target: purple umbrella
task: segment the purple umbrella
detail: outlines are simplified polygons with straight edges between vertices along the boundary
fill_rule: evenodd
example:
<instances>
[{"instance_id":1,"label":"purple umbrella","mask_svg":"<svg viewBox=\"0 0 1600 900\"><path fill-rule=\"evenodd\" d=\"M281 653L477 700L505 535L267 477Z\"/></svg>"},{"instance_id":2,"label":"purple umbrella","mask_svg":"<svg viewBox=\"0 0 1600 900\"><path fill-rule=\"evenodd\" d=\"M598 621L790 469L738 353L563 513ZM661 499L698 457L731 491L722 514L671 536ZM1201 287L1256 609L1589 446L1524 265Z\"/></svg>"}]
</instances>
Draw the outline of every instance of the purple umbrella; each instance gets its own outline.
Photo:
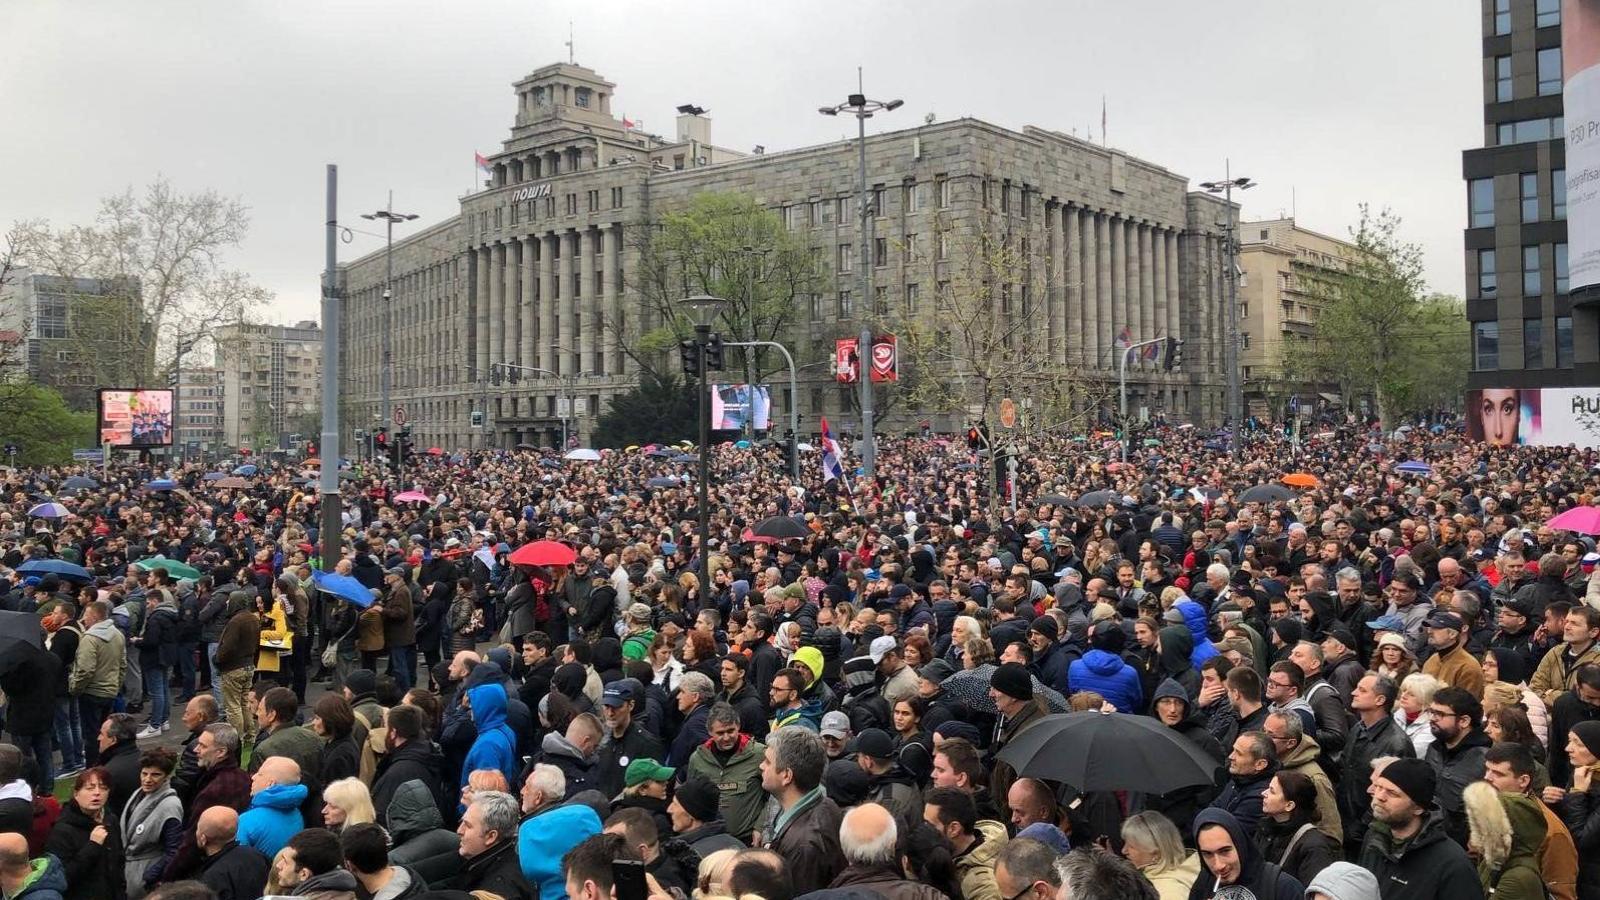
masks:
<instances>
[{"instance_id":1,"label":"purple umbrella","mask_svg":"<svg viewBox=\"0 0 1600 900\"><path fill-rule=\"evenodd\" d=\"M1600 507L1590 506L1579 506L1561 513L1549 520L1546 525L1552 529L1592 535L1600 535Z\"/></svg>"}]
</instances>

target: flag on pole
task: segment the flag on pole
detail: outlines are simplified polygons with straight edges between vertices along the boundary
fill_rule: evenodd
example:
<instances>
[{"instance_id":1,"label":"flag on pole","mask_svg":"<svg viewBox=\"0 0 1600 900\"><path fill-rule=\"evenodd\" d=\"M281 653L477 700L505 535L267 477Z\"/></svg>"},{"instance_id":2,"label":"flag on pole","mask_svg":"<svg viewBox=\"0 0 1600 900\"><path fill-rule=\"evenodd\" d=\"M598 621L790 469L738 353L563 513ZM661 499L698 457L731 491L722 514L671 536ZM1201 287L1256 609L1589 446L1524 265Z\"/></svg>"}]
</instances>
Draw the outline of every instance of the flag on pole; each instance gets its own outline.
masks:
<instances>
[{"instance_id":1,"label":"flag on pole","mask_svg":"<svg viewBox=\"0 0 1600 900\"><path fill-rule=\"evenodd\" d=\"M492 178L493 174L493 169L489 160L480 153L475 152L476 167L485 178Z\"/></svg>"},{"instance_id":2,"label":"flag on pole","mask_svg":"<svg viewBox=\"0 0 1600 900\"><path fill-rule=\"evenodd\" d=\"M1157 343L1150 343L1142 347L1139 354L1141 360L1148 361L1157 359L1161 345Z\"/></svg>"},{"instance_id":3,"label":"flag on pole","mask_svg":"<svg viewBox=\"0 0 1600 900\"><path fill-rule=\"evenodd\" d=\"M642 120L633 120L624 115L622 122L625 130L632 131L643 128L643 124Z\"/></svg>"},{"instance_id":4,"label":"flag on pole","mask_svg":"<svg viewBox=\"0 0 1600 900\"><path fill-rule=\"evenodd\" d=\"M822 416L820 423L823 474L825 482L842 477L843 473L843 468L841 460L842 451L839 445L832 436L826 419Z\"/></svg>"},{"instance_id":5,"label":"flag on pole","mask_svg":"<svg viewBox=\"0 0 1600 900\"><path fill-rule=\"evenodd\" d=\"M1131 327L1126 325L1115 335L1114 344L1117 349L1127 350L1132 343Z\"/></svg>"}]
</instances>

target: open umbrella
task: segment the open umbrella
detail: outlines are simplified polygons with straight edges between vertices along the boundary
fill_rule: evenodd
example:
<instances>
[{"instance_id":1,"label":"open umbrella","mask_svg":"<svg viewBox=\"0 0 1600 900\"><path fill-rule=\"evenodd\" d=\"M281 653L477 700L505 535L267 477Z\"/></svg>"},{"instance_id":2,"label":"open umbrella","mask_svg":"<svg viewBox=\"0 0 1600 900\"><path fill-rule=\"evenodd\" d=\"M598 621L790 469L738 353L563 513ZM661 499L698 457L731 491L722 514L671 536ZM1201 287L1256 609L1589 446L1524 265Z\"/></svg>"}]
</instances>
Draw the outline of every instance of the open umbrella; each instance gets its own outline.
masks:
<instances>
[{"instance_id":1,"label":"open umbrella","mask_svg":"<svg viewBox=\"0 0 1600 900\"><path fill-rule=\"evenodd\" d=\"M323 464L320 458L310 458L303 461L302 465L308 467L319 467Z\"/></svg>"},{"instance_id":2,"label":"open umbrella","mask_svg":"<svg viewBox=\"0 0 1600 900\"><path fill-rule=\"evenodd\" d=\"M429 447L426 452L429 456L437 457L445 455L443 449L438 447Z\"/></svg>"},{"instance_id":3,"label":"open umbrella","mask_svg":"<svg viewBox=\"0 0 1600 900\"><path fill-rule=\"evenodd\" d=\"M392 499L396 502L416 502L431 503L431 498L426 494L420 491L412 490L396 494Z\"/></svg>"},{"instance_id":4,"label":"open umbrella","mask_svg":"<svg viewBox=\"0 0 1600 900\"><path fill-rule=\"evenodd\" d=\"M535 451L539 449L537 445L525 442L516 444L514 449L521 451Z\"/></svg>"},{"instance_id":5,"label":"open umbrella","mask_svg":"<svg viewBox=\"0 0 1600 900\"><path fill-rule=\"evenodd\" d=\"M671 488L679 486L681 483L678 478L670 476L652 477L646 481L646 486L652 488Z\"/></svg>"},{"instance_id":6,"label":"open umbrella","mask_svg":"<svg viewBox=\"0 0 1600 900\"><path fill-rule=\"evenodd\" d=\"M540 466L548 468L559 468L561 464L560 460L554 458L547 457L539 459L538 463Z\"/></svg>"},{"instance_id":7,"label":"open umbrella","mask_svg":"<svg viewBox=\"0 0 1600 900\"><path fill-rule=\"evenodd\" d=\"M29 509L27 514L31 517L48 519L65 518L71 515L70 511L61 504L52 501L37 504Z\"/></svg>"},{"instance_id":8,"label":"open umbrella","mask_svg":"<svg viewBox=\"0 0 1600 900\"><path fill-rule=\"evenodd\" d=\"M777 539L756 534L753 530L747 527L743 531L740 537L740 541L744 543L751 543L772 544L777 542Z\"/></svg>"},{"instance_id":9,"label":"open umbrella","mask_svg":"<svg viewBox=\"0 0 1600 900\"><path fill-rule=\"evenodd\" d=\"M1061 781L1083 791L1135 790L1150 794L1163 794L1184 788L1214 783L1221 764L1189 739L1151 716L1090 711L1045 717L1012 739L997 755L1023 776Z\"/></svg>"},{"instance_id":10,"label":"open umbrella","mask_svg":"<svg viewBox=\"0 0 1600 900\"><path fill-rule=\"evenodd\" d=\"M576 461L599 461L602 455L596 450L588 448L579 448L568 451L564 456L565 459Z\"/></svg>"},{"instance_id":11,"label":"open umbrella","mask_svg":"<svg viewBox=\"0 0 1600 900\"><path fill-rule=\"evenodd\" d=\"M814 445L806 442L799 442L796 446L797 450L801 452L811 452L815 450Z\"/></svg>"},{"instance_id":12,"label":"open umbrella","mask_svg":"<svg viewBox=\"0 0 1600 900\"><path fill-rule=\"evenodd\" d=\"M1313 475L1309 473L1299 472L1286 474L1281 480L1283 484L1294 487L1309 488L1315 487L1319 484L1319 480Z\"/></svg>"},{"instance_id":13,"label":"open umbrella","mask_svg":"<svg viewBox=\"0 0 1600 900\"><path fill-rule=\"evenodd\" d=\"M699 463L699 456L693 454L683 453L678 453L670 457L669 461L675 463L681 464L688 463Z\"/></svg>"},{"instance_id":14,"label":"open umbrella","mask_svg":"<svg viewBox=\"0 0 1600 900\"><path fill-rule=\"evenodd\" d=\"M313 581L316 588L344 600L361 609L369 608L374 601L371 590L354 577L317 571L313 571Z\"/></svg>"},{"instance_id":15,"label":"open umbrella","mask_svg":"<svg viewBox=\"0 0 1600 900\"><path fill-rule=\"evenodd\" d=\"M1072 499L1060 494L1045 494L1036 498L1036 502L1040 504L1047 504L1057 506L1074 506L1077 504Z\"/></svg>"},{"instance_id":16,"label":"open umbrella","mask_svg":"<svg viewBox=\"0 0 1600 900\"><path fill-rule=\"evenodd\" d=\"M676 451L663 448L657 448L647 451L644 455L651 458L664 459L668 459L678 455Z\"/></svg>"},{"instance_id":17,"label":"open umbrella","mask_svg":"<svg viewBox=\"0 0 1600 900\"><path fill-rule=\"evenodd\" d=\"M511 553L508 561L514 565L550 566L555 565L570 565L576 560L576 552L572 547L556 541L540 540L523 545Z\"/></svg>"},{"instance_id":18,"label":"open umbrella","mask_svg":"<svg viewBox=\"0 0 1600 900\"><path fill-rule=\"evenodd\" d=\"M157 555L132 563L135 567L146 570L153 570L158 569L165 570L170 576L180 579L198 579L203 575L200 571L182 562L169 559L161 555Z\"/></svg>"},{"instance_id":19,"label":"open umbrella","mask_svg":"<svg viewBox=\"0 0 1600 900\"><path fill-rule=\"evenodd\" d=\"M55 574L61 577L87 582L92 579L91 573L82 566L60 559L35 559L24 562L17 568L17 572L26 575L34 575Z\"/></svg>"},{"instance_id":20,"label":"open umbrella","mask_svg":"<svg viewBox=\"0 0 1600 900\"><path fill-rule=\"evenodd\" d=\"M1077 500L1078 505L1084 507L1094 507L1103 506L1108 503L1120 503L1121 495L1115 491L1107 490L1097 490L1081 495Z\"/></svg>"},{"instance_id":21,"label":"open umbrella","mask_svg":"<svg viewBox=\"0 0 1600 900\"><path fill-rule=\"evenodd\" d=\"M209 472L202 475L202 480L208 482L215 482L230 477L228 472Z\"/></svg>"},{"instance_id":22,"label":"open umbrella","mask_svg":"<svg viewBox=\"0 0 1600 900\"><path fill-rule=\"evenodd\" d=\"M787 516L777 516L760 521L752 530L755 535L780 540L802 539L809 536L810 532L803 522L793 517Z\"/></svg>"},{"instance_id":23,"label":"open umbrella","mask_svg":"<svg viewBox=\"0 0 1600 900\"><path fill-rule=\"evenodd\" d=\"M14 666L26 659L29 647L39 650L44 648L42 628L39 616L31 612L0 611L0 672L8 672Z\"/></svg>"},{"instance_id":24,"label":"open umbrella","mask_svg":"<svg viewBox=\"0 0 1600 900\"><path fill-rule=\"evenodd\" d=\"M1592 535L1600 535L1600 507L1590 506L1579 506L1561 513L1547 521L1546 525L1552 529Z\"/></svg>"},{"instance_id":25,"label":"open umbrella","mask_svg":"<svg viewBox=\"0 0 1600 900\"><path fill-rule=\"evenodd\" d=\"M1278 484L1265 483L1256 485L1244 491L1239 497L1241 503L1267 503L1287 501L1294 495L1285 486Z\"/></svg>"},{"instance_id":26,"label":"open umbrella","mask_svg":"<svg viewBox=\"0 0 1600 900\"><path fill-rule=\"evenodd\" d=\"M76 475L66 478L61 485L61 489L69 491L97 489L101 485L95 480L86 476Z\"/></svg>"},{"instance_id":27,"label":"open umbrella","mask_svg":"<svg viewBox=\"0 0 1600 900\"><path fill-rule=\"evenodd\" d=\"M212 486L218 489L246 489L251 487L251 482L244 478L236 476L230 476L213 482Z\"/></svg>"},{"instance_id":28,"label":"open umbrella","mask_svg":"<svg viewBox=\"0 0 1600 900\"><path fill-rule=\"evenodd\" d=\"M959 702L978 711L993 714L999 712L988 692L993 674L998 667L988 662L967 670L956 672L940 684L944 691ZM1060 693L1046 686L1036 677L1032 677L1034 696L1044 698L1048 707L1054 712L1066 712L1070 707Z\"/></svg>"},{"instance_id":29,"label":"open umbrella","mask_svg":"<svg viewBox=\"0 0 1600 900\"><path fill-rule=\"evenodd\" d=\"M145 485L146 489L153 491L170 491L177 488L177 482L171 479L167 479L163 478L150 481Z\"/></svg>"},{"instance_id":30,"label":"open umbrella","mask_svg":"<svg viewBox=\"0 0 1600 900\"><path fill-rule=\"evenodd\" d=\"M254 464L244 464L235 468L232 472L233 475L252 477L256 475L258 471L258 467Z\"/></svg>"},{"instance_id":31,"label":"open umbrella","mask_svg":"<svg viewBox=\"0 0 1600 900\"><path fill-rule=\"evenodd\" d=\"M1433 470L1431 466L1425 462L1418 460L1408 460L1395 466L1395 471L1407 474L1422 475L1428 475L1432 474Z\"/></svg>"}]
</instances>

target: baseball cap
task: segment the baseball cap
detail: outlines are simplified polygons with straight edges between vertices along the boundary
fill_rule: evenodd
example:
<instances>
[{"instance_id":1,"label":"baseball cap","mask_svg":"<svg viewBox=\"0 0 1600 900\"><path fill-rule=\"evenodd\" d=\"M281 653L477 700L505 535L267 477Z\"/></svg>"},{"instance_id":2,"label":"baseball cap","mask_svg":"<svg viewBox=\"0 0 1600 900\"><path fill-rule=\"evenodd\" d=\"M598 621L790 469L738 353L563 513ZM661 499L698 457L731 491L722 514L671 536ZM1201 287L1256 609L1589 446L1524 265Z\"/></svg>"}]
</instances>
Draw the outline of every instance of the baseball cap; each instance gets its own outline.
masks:
<instances>
[{"instance_id":1,"label":"baseball cap","mask_svg":"<svg viewBox=\"0 0 1600 900\"><path fill-rule=\"evenodd\" d=\"M1377 631L1401 632L1405 630L1405 622L1398 614L1385 614L1366 623L1368 628Z\"/></svg>"},{"instance_id":2,"label":"baseball cap","mask_svg":"<svg viewBox=\"0 0 1600 900\"><path fill-rule=\"evenodd\" d=\"M893 759L895 755L895 743L893 738L884 730L877 728L869 728L862 731L857 737L855 744L855 749L857 753L876 759Z\"/></svg>"},{"instance_id":3,"label":"baseball cap","mask_svg":"<svg viewBox=\"0 0 1600 900\"><path fill-rule=\"evenodd\" d=\"M603 693L602 702L604 706L614 708L633 700L635 696L633 685L628 683L629 679L623 679L612 683L606 687Z\"/></svg>"},{"instance_id":4,"label":"baseball cap","mask_svg":"<svg viewBox=\"0 0 1600 900\"><path fill-rule=\"evenodd\" d=\"M1462 626L1462 618L1450 610L1436 609L1428 614L1424 621L1425 627L1432 628L1459 630Z\"/></svg>"},{"instance_id":5,"label":"baseball cap","mask_svg":"<svg viewBox=\"0 0 1600 900\"><path fill-rule=\"evenodd\" d=\"M670 782L673 778L676 770L671 767L667 767L652 759L646 758L632 760L625 770L625 786L632 787L649 781Z\"/></svg>"},{"instance_id":6,"label":"baseball cap","mask_svg":"<svg viewBox=\"0 0 1600 900\"><path fill-rule=\"evenodd\" d=\"M824 715L821 721L820 734L825 737L844 738L849 735L850 723L848 715L840 711L832 711Z\"/></svg>"},{"instance_id":7,"label":"baseball cap","mask_svg":"<svg viewBox=\"0 0 1600 900\"><path fill-rule=\"evenodd\" d=\"M874 639L870 644L868 655L874 663L879 663L886 654L896 649L897 645L895 638L886 635Z\"/></svg>"}]
</instances>

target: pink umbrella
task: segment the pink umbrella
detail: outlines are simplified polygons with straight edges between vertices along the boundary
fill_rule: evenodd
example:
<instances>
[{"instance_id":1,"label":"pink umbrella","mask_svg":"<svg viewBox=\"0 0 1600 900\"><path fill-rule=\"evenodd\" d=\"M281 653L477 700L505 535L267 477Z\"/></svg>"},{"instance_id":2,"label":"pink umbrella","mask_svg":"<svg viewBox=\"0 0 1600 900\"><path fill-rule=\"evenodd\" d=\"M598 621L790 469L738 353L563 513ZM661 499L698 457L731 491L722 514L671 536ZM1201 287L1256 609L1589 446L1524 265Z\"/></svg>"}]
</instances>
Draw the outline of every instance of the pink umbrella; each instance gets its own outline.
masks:
<instances>
[{"instance_id":1,"label":"pink umbrella","mask_svg":"<svg viewBox=\"0 0 1600 900\"><path fill-rule=\"evenodd\" d=\"M1552 529L1592 535L1600 535L1600 507L1590 506L1579 506L1561 513L1549 520L1546 524Z\"/></svg>"},{"instance_id":2,"label":"pink umbrella","mask_svg":"<svg viewBox=\"0 0 1600 900\"><path fill-rule=\"evenodd\" d=\"M413 490L399 493L392 498L396 502L416 502L431 503L431 498L423 492Z\"/></svg>"}]
</instances>

